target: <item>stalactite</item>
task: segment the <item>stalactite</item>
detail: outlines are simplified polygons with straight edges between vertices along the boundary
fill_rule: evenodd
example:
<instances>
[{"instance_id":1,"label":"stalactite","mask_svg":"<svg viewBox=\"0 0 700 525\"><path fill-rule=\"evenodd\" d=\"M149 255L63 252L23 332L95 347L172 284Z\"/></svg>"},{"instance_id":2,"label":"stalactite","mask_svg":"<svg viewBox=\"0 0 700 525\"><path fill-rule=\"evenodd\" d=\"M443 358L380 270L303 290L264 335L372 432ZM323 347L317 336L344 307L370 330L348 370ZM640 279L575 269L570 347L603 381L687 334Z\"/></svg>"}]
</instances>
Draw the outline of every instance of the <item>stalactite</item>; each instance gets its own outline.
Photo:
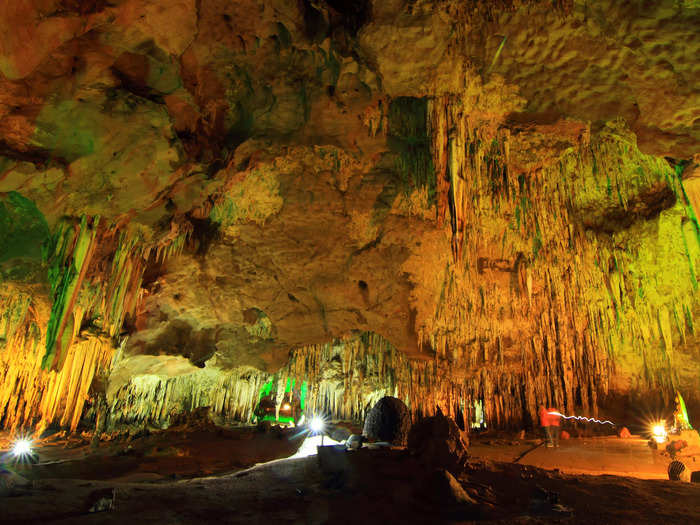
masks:
<instances>
[{"instance_id":1,"label":"stalactite","mask_svg":"<svg viewBox=\"0 0 700 525\"><path fill-rule=\"evenodd\" d=\"M269 374L249 367L245 367L228 371L204 369L188 374L172 377L153 375L136 376L116 391L109 400L109 410L108 427L114 429L125 425L137 427L147 425L167 427L175 416L204 407L209 407L212 414L223 422L238 421L250 421L258 401L261 388L269 378Z\"/></svg>"},{"instance_id":2,"label":"stalactite","mask_svg":"<svg viewBox=\"0 0 700 525\"><path fill-rule=\"evenodd\" d=\"M398 167L413 178L410 187L433 184L426 178L434 168L438 218L451 220L453 253L433 316L417 327L420 346L434 351L425 360L410 360L379 335L371 334L293 350L288 364L277 373L278 393L288 379L308 383L308 410L322 412L334 418L361 420L369 407L384 394L403 398L415 415L445 414L468 419L474 401L482 401L488 426L518 426L533 421L539 404L555 405L562 410L596 416L599 398L614 389L616 371L630 355L640 367L632 372L636 388L673 390L676 346L694 329L699 248L694 212L677 171L661 160L641 154L617 123L561 155L559 162L524 173L512 173L509 157L511 136L497 125L475 119L454 94L429 101L427 111L432 165L421 148L406 149ZM47 246L51 301L41 300L41 291L30 287L0 290L0 420L5 427L58 425L76 429L95 374L107 374L124 319L137 309L146 261L162 262L182 251L193 228L188 222L171 222L171 230L159 240L148 239L136 229L109 226L90 217L60 223ZM206 406L221 420L250 421L262 387L271 375L252 369L214 372L206 369L177 377L136 376L110 399L108 425L168 425L174 414ZM404 102L410 111L407 123L390 131L397 140L424 134L423 121L414 120L416 102ZM645 210L644 195L661 195L665 200L660 210ZM642 208L642 214L632 225L618 225L618 216ZM409 173L417 159L421 173ZM677 204L666 202L670 190ZM664 253L663 261L649 254Z\"/></svg>"},{"instance_id":3,"label":"stalactite","mask_svg":"<svg viewBox=\"0 0 700 525\"><path fill-rule=\"evenodd\" d=\"M163 259L181 251L189 232L186 228L174 229L165 237L149 243L138 229L127 227L112 227L102 224L95 218L83 217L79 220L66 219L57 226L46 247L50 293L47 299L40 285L19 288L8 283L0 285L0 426L6 428L35 427L40 431L52 424L73 430L78 427L93 379L97 375L107 375L125 316L135 312L140 295L141 280L146 262L153 249Z\"/></svg>"},{"instance_id":4,"label":"stalactite","mask_svg":"<svg viewBox=\"0 0 700 525\"><path fill-rule=\"evenodd\" d=\"M434 318L418 329L422 341L474 378L480 371L496 395L486 411L505 421L515 422L523 412L534 416L537 403L546 401L571 410L596 411L598 394L607 393L622 352L641 354L648 369L646 386L673 389L672 351L674 339L683 338L686 325L692 326L692 313L697 307L695 263L698 259L698 243L689 243L682 224L692 217L680 177L664 160L641 154L629 134L617 121L612 123L592 141L584 141L564 154L557 164L521 174L509 173L509 136L492 123L474 122L457 97L451 95L430 100L429 120L438 189L438 216L450 213L454 262L449 268ZM676 239L686 247L688 285L680 283L668 292L638 300L634 283L650 283L649 290L657 288L660 273L671 283L677 281L677 272L684 264L677 256L670 271L647 256L658 251L656 236L645 234L643 218L631 226L606 224L607 210L640 208L644 193L663 196L669 188L677 198L676 205L657 218L665 239ZM497 375L516 379L512 384L499 383ZM516 347L522 346L522 360L515 361ZM510 391L516 400L507 400L502 393ZM511 348L503 348L504 336L510 340ZM518 394L517 383L525 385L523 395Z\"/></svg>"},{"instance_id":5,"label":"stalactite","mask_svg":"<svg viewBox=\"0 0 700 525\"><path fill-rule=\"evenodd\" d=\"M393 347L390 342L376 334L366 333L361 336L338 340L326 344L303 347L292 351L289 362L274 376L251 368L224 371L206 368L182 376L166 377L154 375L136 376L116 391L110 400L110 427L152 425L165 428L178 414L209 406L211 415L220 422L251 421L263 386L271 380L275 383L279 402L287 384L307 384L306 414L322 414L332 419L362 421L367 411L381 396L390 395L403 399L415 417L433 415L438 411L469 423L474 400L483 403L487 426L516 427L529 422L536 416L538 403L555 404L564 407L574 407L573 393L575 388L581 388L582 405L595 407L595 397L589 396L590 384L576 383L554 391L545 372L550 368L557 368L554 357L541 354L535 365L524 363L521 373L515 373L513 367L501 370L491 367L482 367L475 375L456 366L447 359L412 360ZM580 358L587 353L581 349L573 358ZM573 368L582 364L575 360L569 366ZM539 350L546 353L545 344L540 343Z\"/></svg>"},{"instance_id":6,"label":"stalactite","mask_svg":"<svg viewBox=\"0 0 700 525\"><path fill-rule=\"evenodd\" d=\"M509 155L509 131L492 126L479 125L471 120L459 98L452 95L448 95L430 100L428 110L428 127L432 136L431 148L437 183L438 219L442 221L449 209L453 236L452 248L454 259L460 262L465 243L471 242L465 235L465 229L468 224L473 224L481 209L487 206L493 206L500 210L500 200L509 197L510 184L508 171Z\"/></svg>"},{"instance_id":7,"label":"stalactite","mask_svg":"<svg viewBox=\"0 0 700 525\"><path fill-rule=\"evenodd\" d=\"M95 248L95 237L99 218L89 222L87 217L83 216L79 225L61 224L56 233L51 239L48 249L49 271L49 282L51 287L53 306L47 328L46 341L46 353L42 362L42 368L61 369L73 337L75 321L72 311L78 296Z\"/></svg>"},{"instance_id":8,"label":"stalactite","mask_svg":"<svg viewBox=\"0 0 700 525\"><path fill-rule=\"evenodd\" d=\"M95 373L108 368L112 355L112 342L103 338L91 337L76 342L67 349L63 367L60 372L42 370L41 363L43 338L39 328L41 322L30 310L30 298L20 296L16 302L27 306L27 313L23 316L21 326L13 326L6 332L8 336L0 363L0 413L4 427L13 430L19 427L36 426L40 430L54 423L73 430L77 427Z\"/></svg>"}]
</instances>

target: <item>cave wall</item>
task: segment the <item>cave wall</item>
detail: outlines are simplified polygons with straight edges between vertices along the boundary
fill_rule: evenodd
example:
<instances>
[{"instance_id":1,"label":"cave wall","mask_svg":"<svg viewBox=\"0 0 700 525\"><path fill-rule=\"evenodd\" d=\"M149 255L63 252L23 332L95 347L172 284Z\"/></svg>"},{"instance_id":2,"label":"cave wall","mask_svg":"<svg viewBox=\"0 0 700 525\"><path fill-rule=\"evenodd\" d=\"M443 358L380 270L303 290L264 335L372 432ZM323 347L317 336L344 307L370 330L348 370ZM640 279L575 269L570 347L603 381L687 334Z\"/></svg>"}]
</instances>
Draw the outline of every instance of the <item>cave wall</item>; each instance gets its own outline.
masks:
<instances>
[{"instance_id":1,"label":"cave wall","mask_svg":"<svg viewBox=\"0 0 700 525\"><path fill-rule=\"evenodd\" d=\"M699 210L697 54L700 7L694 2L471 1L313 2L134 1L88 2L22 0L0 6L0 343L0 423L6 428L58 425L75 430L83 417L92 422L98 399L106 399L111 424L167 424L175 413L207 405L223 420L249 420L259 387L273 374L310 380L312 405L339 417L360 418L379 391L404 397L416 414L456 413L483 398L489 426L529 425L540 402L593 416L623 399L670 398L678 388L694 414L700 409L700 348L694 323L698 313ZM332 381L319 372L342 355L342 372Z\"/></svg>"}]
</instances>

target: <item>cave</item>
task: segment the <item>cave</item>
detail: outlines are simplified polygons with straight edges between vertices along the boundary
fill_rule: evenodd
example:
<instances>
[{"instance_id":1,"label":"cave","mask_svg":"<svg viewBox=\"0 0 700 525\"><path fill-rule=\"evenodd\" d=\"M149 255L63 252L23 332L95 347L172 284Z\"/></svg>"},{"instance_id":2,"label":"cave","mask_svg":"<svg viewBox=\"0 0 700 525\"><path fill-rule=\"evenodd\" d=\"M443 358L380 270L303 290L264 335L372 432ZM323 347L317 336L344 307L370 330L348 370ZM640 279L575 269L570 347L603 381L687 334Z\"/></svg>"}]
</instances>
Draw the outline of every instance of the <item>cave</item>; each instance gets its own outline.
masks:
<instances>
[{"instance_id":1,"label":"cave","mask_svg":"<svg viewBox=\"0 0 700 525\"><path fill-rule=\"evenodd\" d=\"M696 0L358 0L90 0L7 0L0 10L0 523L261 523L637 523L700 522L700 332L694 327L700 313L700 3Z\"/></svg>"}]
</instances>

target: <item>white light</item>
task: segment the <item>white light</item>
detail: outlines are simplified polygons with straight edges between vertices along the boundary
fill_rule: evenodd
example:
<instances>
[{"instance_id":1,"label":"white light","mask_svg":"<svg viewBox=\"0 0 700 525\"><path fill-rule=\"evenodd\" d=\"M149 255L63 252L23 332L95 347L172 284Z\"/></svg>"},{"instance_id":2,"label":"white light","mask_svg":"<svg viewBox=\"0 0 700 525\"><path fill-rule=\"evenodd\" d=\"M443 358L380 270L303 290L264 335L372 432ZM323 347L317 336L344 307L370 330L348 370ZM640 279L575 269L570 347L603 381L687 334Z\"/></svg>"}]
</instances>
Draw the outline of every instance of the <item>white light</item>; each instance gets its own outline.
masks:
<instances>
[{"instance_id":1,"label":"white light","mask_svg":"<svg viewBox=\"0 0 700 525\"><path fill-rule=\"evenodd\" d=\"M12 452L15 457L19 457L29 455L32 453L31 441L27 439L20 439L15 442Z\"/></svg>"},{"instance_id":2,"label":"white light","mask_svg":"<svg viewBox=\"0 0 700 525\"><path fill-rule=\"evenodd\" d=\"M316 436L310 436L306 438L297 452L287 459L293 459L316 455L318 446L327 445L337 445L342 443L334 440L326 436L314 435Z\"/></svg>"},{"instance_id":3,"label":"white light","mask_svg":"<svg viewBox=\"0 0 700 525\"><path fill-rule=\"evenodd\" d=\"M667 437L667 434L664 423L659 423L654 425L652 429L652 436L654 440L658 443L662 443L666 441Z\"/></svg>"},{"instance_id":4,"label":"white light","mask_svg":"<svg viewBox=\"0 0 700 525\"><path fill-rule=\"evenodd\" d=\"M285 403L282 405L282 409L285 410L289 410L291 407L289 403Z\"/></svg>"},{"instance_id":5,"label":"white light","mask_svg":"<svg viewBox=\"0 0 700 525\"><path fill-rule=\"evenodd\" d=\"M322 418L321 418L317 416L311 420L310 425L310 429L315 433L319 433L323 431L325 424Z\"/></svg>"}]
</instances>

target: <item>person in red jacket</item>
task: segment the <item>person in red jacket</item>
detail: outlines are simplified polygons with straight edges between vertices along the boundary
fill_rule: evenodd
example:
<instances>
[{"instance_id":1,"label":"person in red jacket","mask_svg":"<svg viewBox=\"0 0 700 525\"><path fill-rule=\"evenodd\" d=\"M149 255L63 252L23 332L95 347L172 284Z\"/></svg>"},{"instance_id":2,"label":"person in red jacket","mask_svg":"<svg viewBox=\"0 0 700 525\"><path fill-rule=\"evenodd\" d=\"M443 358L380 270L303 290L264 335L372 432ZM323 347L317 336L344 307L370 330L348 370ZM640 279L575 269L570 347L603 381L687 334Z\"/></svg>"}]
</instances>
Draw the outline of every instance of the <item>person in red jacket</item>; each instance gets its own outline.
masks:
<instances>
[{"instance_id":1,"label":"person in red jacket","mask_svg":"<svg viewBox=\"0 0 700 525\"><path fill-rule=\"evenodd\" d=\"M540 405L538 412L541 427L543 428L545 439L545 444L547 448L551 448L553 446L551 433L550 426L550 417L544 405Z\"/></svg>"},{"instance_id":2,"label":"person in red jacket","mask_svg":"<svg viewBox=\"0 0 700 525\"><path fill-rule=\"evenodd\" d=\"M540 423L544 430L545 438L545 443L547 448L559 447L560 425L560 416L556 415L557 410L553 408L547 408L543 405L541 405L538 412Z\"/></svg>"},{"instance_id":3,"label":"person in red jacket","mask_svg":"<svg viewBox=\"0 0 700 525\"><path fill-rule=\"evenodd\" d=\"M554 408L547 408L550 419L550 431L552 436L552 440L553 446L558 448L560 446L559 442L561 433L560 422L561 418L558 414L558 411Z\"/></svg>"}]
</instances>

